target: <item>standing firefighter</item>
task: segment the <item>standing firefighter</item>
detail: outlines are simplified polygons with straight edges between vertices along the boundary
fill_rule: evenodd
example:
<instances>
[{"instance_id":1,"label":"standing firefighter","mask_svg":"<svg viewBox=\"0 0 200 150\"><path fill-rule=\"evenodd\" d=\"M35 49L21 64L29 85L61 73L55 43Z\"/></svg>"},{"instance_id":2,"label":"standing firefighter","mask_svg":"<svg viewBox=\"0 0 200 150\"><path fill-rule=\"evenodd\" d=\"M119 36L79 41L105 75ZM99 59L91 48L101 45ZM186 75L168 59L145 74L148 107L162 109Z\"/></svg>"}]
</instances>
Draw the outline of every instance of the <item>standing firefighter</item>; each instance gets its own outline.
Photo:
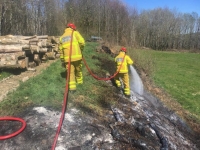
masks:
<instances>
[{"instance_id":1,"label":"standing firefighter","mask_svg":"<svg viewBox=\"0 0 200 150\"><path fill-rule=\"evenodd\" d=\"M126 97L130 97L130 89L129 80L128 69L128 65L132 65L133 64L133 60L126 54L127 51L125 47L123 47L120 49L120 53L115 57L115 61L117 66L117 70L119 70L119 72L115 77L114 79L116 84L119 89L121 89L121 86L120 77L122 81L124 86L124 93ZM119 69L120 67L120 71Z\"/></svg>"},{"instance_id":2,"label":"standing firefighter","mask_svg":"<svg viewBox=\"0 0 200 150\"><path fill-rule=\"evenodd\" d=\"M69 90L73 92L75 92L76 88L76 83L81 84L83 83L82 68L82 52L84 48L85 44L85 40L84 39L78 31L76 31L76 27L74 24L70 23L68 23L64 33L60 38L60 44L59 48L60 52L61 53L60 58L67 71L68 71L68 64L70 60L70 71L69 86Z\"/></svg>"}]
</instances>

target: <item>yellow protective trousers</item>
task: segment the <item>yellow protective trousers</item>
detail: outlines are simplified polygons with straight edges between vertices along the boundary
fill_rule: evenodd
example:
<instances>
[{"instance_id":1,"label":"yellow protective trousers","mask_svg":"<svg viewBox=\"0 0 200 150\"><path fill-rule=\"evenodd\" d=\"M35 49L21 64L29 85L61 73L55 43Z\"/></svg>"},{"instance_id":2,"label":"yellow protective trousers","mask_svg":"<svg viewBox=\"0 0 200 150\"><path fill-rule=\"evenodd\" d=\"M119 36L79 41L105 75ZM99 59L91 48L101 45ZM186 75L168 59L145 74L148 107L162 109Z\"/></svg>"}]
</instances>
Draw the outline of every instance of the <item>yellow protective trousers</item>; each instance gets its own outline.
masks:
<instances>
[{"instance_id":1,"label":"yellow protective trousers","mask_svg":"<svg viewBox=\"0 0 200 150\"><path fill-rule=\"evenodd\" d=\"M78 84L82 84L83 82L82 67L82 63L81 65L82 60L78 60L78 61L71 62L70 65L70 73L69 86L69 90L76 90L76 83ZM68 72L68 63L66 63L66 69Z\"/></svg>"},{"instance_id":2,"label":"yellow protective trousers","mask_svg":"<svg viewBox=\"0 0 200 150\"><path fill-rule=\"evenodd\" d=\"M130 88L129 81L129 77L128 73L118 73L115 77L114 79L117 86L117 87L121 87L120 77L122 81L124 86L124 94L126 95L130 95Z\"/></svg>"}]
</instances>

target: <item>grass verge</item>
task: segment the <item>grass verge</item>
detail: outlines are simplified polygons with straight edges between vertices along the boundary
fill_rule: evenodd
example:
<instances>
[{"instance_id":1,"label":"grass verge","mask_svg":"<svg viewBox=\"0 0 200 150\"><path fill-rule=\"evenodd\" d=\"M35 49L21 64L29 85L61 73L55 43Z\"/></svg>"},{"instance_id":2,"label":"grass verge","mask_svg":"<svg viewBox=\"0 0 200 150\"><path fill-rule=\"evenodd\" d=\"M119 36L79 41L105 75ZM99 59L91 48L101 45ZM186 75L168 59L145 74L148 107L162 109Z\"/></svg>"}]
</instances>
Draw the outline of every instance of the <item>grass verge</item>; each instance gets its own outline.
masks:
<instances>
[{"instance_id":1,"label":"grass verge","mask_svg":"<svg viewBox=\"0 0 200 150\"><path fill-rule=\"evenodd\" d=\"M199 68L200 64L200 54L194 53L167 52L156 51L152 50L133 50L132 53L133 58L137 60L139 64L136 65L146 71L146 72L150 77L155 85L166 92L170 95L172 99L179 103L184 109L190 112L191 117L195 117L196 119L200 120L200 80ZM173 105L170 102L169 105ZM177 108L177 105L173 106Z\"/></svg>"},{"instance_id":2,"label":"grass verge","mask_svg":"<svg viewBox=\"0 0 200 150\"><path fill-rule=\"evenodd\" d=\"M13 74L16 75L22 72L24 70L18 69L0 69L0 81L3 80L3 79L8 77Z\"/></svg>"}]
</instances>

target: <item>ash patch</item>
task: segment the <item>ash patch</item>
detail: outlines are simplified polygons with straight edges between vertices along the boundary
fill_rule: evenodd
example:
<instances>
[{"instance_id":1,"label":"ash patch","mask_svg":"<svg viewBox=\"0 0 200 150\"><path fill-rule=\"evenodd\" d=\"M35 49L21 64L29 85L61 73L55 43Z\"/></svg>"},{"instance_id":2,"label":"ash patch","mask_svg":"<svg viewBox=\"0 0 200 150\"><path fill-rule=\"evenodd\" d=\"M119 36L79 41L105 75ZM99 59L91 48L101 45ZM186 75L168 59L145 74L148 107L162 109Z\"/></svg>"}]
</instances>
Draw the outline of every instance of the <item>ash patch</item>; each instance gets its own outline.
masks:
<instances>
[{"instance_id":1,"label":"ash patch","mask_svg":"<svg viewBox=\"0 0 200 150\"><path fill-rule=\"evenodd\" d=\"M58 125L61 114L60 112L55 111L41 107L35 107L26 114L23 118L26 122L27 126L23 132L16 136L12 138L6 140L0 141L0 145L2 149L7 150L29 150L27 149L36 150L44 150L51 149ZM76 148L81 147L81 149L94 149L96 143L103 138L104 142L112 143L113 139L108 130L106 132L100 129L103 128L104 130L104 127L92 124L93 118L89 116L81 117L78 110L74 109L69 109L65 115L61 131L58 138L56 150L63 150Z\"/></svg>"},{"instance_id":2,"label":"ash patch","mask_svg":"<svg viewBox=\"0 0 200 150\"><path fill-rule=\"evenodd\" d=\"M105 117L102 117L87 115L82 116L78 109L74 108L67 110L60 134L56 146L56 150L74 150L72 149L81 150L98 150L103 149L107 150L112 149L119 150L124 149L128 149L132 150L137 149L151 150L156 149L197 149L195 144L186 136L182 130L174 125L179 123L179 119L176 115L171 113L164 117L163 116L167 111L158 112L160 107L151 106L145 98L140 96L133 96L129 99L124 98L119 95L121 98L118 104L111 107L110 111L105 113ZM0 143L1 148L5 150L25 150L29 149L34 150L44 150L51 149L58 125L61 114L60 112L42 107L34 107L30 111L26 112L23 118L27 123L26 129L20 134L10 139L2 141Z\"/></svg>"},{"instance_id":3,"label":"ash patch","mask_svg":"<svg viewBox=\"0 0 200 150\"><path fill-rule=\"evenodd\" d=\"M81 111L75 108L71 108L66 111L62 127L57 141L56 150L123 150L165 150L188 149L197 150L198 139L195 139L193 132L177 115L166 108L155 98L145 91L143 96L137 94L131 91L131 99L126 98L120 93L116 93L116 95L119 99L117 104L110 107L110 110L105 110L104 116L99 116L96 114L88 114L82 115ZM62 113L49 108L41 107L33 107L24 112L21 117L26 121L27 126L23 132L12 138L0 141L0 145L1 149L8 150L44 150L51 149L56 133L61 114ZM17 129L15 127L11 126L13 129Z\"/></svg>"}]
</instances>

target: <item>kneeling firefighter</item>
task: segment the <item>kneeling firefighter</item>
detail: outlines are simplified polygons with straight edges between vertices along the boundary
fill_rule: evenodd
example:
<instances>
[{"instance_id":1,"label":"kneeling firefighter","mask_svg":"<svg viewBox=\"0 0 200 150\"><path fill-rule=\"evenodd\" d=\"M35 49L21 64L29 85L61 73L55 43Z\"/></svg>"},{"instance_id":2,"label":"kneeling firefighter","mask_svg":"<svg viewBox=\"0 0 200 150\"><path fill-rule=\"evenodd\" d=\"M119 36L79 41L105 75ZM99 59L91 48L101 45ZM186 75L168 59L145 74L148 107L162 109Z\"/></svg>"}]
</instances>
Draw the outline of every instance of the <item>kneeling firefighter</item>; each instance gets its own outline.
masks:
<instances>
[{"instance_id":1,"label":"kneeling firefighter","mask_svg":"<svg viewBox=\"0 0 200 150\"><path fill-rule=\"evenodd\" d=\"M117 70L119 70L119 72L115 77L114 79L116 84L119 90L120 88L121 90L121 86L120 77L124 86L124 93L126 97L130 97L130 89L129 80L128 69L128 65L132 65L133 64L133 60L126 54L127 51L125 47L122 47L120 50L119 54L115 57L116 67L117 65ZM119 69L120 67L120 71Z\"/></svg>"},{"instance_id":2,"label":"kneeling firefighter","mask_svg":"<svg viewBox=\"0 0 200 150\"><path fill-rule=\"evenodd\" d=\"M81 84L83 83L82 68L82 52L84 48L85 44L85 41L81 34L77 31L76 30L76 26L72 23L68 23L64 33L60 38L60 43L59 47L60 53L60 58L62 63L68 72L68 64L70 60L70 70L69 86L69 90L73 92L77 91L76 90L76 83ZM72 59L69 60L69 57L70 58ZM72 54L71 55L71 56L68 55Z\"/></svg>"}]
</instances>

